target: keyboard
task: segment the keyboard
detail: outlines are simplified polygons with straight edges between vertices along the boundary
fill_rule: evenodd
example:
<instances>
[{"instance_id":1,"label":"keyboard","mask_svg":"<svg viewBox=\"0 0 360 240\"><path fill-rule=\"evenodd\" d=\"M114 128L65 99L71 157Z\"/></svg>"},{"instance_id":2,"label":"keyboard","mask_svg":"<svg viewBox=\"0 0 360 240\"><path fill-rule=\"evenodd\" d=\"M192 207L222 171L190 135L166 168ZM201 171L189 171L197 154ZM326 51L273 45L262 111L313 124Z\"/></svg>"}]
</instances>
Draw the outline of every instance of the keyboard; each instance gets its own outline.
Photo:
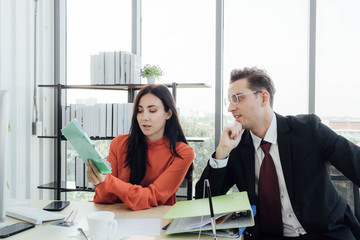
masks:
<instances>
[{"instance_id":1,"label":"keyboard","mask_svg":"<svg viewBox=\"0 0 360 240\"><path fill-rule=\"evenodd\" d=\"M12 217L25 221L35 224L42 224L42 222L49 221L64 219L65 217L66 216L57 213L46 211L42 209L32 207L28 206L14 206L10 207L6 207L6 215Z\"/></svg>"}]
</instances>

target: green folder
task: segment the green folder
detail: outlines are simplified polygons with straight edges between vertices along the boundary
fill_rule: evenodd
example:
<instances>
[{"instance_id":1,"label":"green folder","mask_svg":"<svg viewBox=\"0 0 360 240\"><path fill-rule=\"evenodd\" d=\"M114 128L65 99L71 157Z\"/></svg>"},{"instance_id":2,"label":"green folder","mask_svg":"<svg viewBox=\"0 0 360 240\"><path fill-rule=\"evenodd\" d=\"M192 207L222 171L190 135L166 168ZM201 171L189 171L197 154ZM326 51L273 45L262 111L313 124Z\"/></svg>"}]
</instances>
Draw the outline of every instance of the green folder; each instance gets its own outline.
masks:
<instances>
[{"instance_id":1,"label":"green folder","mask_svg":"<svg viewBox=\"0 0 360 240\"><path fill-rule=\"evenodd\" d=\"M202 230L211 230L210 217L210 210L208 197L203 199L199 199L187 201L181 201L172 206L164 216L163 219L174 219L166 230L166 234L197 231ZM254 218L252 209L248 197L247 192L237 192L235 193L213 197L212 196L213 209L215 217L217 219L216 229L225 229L254 226Z\"/></svg>"},{"instance_id":2,"label":"green folder","mask_svg":"<svg viewBox=\"0 0 360 240\"><path fill-rule=\"evenodd\" d=\"M61 130L62 133L67 139L83 160L84 162L87 160L91 160L98 169L100 173L111 173L111 168L107 162L103 158L101 155L93 145L90 139L87 135L83 130L80 125L76 119L75 119L66 126Z\"/></svg>"}]
</instances>

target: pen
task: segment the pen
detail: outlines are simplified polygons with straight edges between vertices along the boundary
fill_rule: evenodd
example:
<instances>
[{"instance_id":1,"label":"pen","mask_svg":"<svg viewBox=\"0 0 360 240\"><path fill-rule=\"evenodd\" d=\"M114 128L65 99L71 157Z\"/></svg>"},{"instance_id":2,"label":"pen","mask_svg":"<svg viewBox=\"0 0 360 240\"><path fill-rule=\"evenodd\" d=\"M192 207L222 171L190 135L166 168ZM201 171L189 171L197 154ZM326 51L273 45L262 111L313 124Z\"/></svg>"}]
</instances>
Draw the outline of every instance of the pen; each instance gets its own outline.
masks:
<instances>
[{"instance_id":1,"label":"pen","mask_svg":"<svg viewBox=\"0 0 360 240\"><path fill-rule=\"evenodd\" d=\"M213 235L213 239L215 240L217 239L216 236L216 230L215 219L213 210L212 199L211 193L210 184L208 179L205 179L205 182L208 192L209 203L210 209L211 223Z\"/></svg>"}]
</instances>

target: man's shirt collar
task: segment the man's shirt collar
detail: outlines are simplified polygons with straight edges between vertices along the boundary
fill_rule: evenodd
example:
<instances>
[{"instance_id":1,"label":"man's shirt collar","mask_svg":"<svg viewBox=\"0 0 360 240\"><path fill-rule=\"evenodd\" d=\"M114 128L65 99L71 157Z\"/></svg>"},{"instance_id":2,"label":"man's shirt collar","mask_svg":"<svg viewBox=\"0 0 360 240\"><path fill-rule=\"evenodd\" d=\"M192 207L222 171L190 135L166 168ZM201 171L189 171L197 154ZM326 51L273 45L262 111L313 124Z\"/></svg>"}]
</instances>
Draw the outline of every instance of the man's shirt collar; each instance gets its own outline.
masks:
<instances>
[{"instance_id":1,"label":"man's shirt collar","mask_svg":"<svg viewBox=\"0 0 360 240\"><path fill-rule=\"evenodd\" d=\"M265 135L264 140L264 141L268 142L272 144L277 144L277 122L275 113L273 111L273 117L270 125ZM262 139L257 136L250 131L253 142L254 148L257 149L260 145Z\"/></svg>"}]
</instances>

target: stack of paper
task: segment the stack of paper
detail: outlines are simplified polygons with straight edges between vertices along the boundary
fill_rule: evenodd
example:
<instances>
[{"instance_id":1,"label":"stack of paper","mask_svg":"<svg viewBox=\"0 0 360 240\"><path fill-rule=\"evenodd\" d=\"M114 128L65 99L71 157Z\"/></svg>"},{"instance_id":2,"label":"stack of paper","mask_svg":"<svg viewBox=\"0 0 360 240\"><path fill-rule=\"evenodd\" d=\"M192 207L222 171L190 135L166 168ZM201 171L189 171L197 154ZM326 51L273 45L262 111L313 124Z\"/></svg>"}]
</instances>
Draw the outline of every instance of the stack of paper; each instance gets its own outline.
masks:
<instances>
[{"instance_id":1,"label":"stack of paper","mask_svg":"<svg viewBox=\"0 0 360 240\"><path fill-rule=\"evenodd\" d=\"M174 219L166 231L166 234L169 234L185 232L190 232L204 230L211 230L209 201L207 199L200 199L189 201L185 201L177 202L165 215L162 219ZM245 227L254 225L254 217L252 209L249 202L247 192L239 192L231 194L213 197L212 199L214 212L216 221L216 229L225 229Z\"/></svg>"}]
</instances>

